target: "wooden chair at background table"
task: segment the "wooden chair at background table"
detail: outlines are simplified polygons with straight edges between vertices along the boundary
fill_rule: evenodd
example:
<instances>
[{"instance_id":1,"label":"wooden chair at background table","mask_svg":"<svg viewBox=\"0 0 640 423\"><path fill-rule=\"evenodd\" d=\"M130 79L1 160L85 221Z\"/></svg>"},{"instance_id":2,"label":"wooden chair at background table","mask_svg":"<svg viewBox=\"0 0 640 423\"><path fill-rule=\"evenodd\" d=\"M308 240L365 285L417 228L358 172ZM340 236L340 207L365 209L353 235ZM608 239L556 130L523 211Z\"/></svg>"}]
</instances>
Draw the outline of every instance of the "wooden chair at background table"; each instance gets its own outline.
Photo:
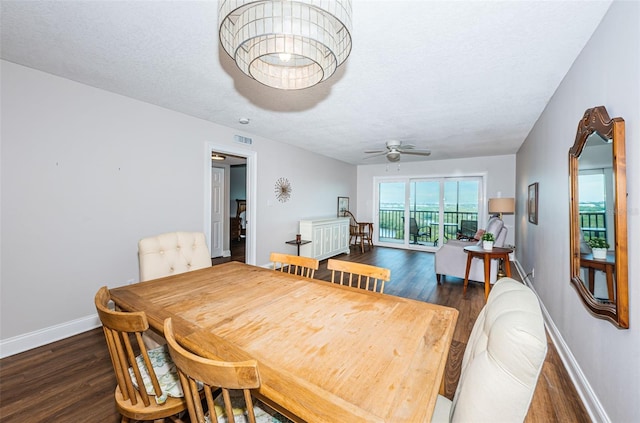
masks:
<instances>
[{"instance_id":1,"label":"wooden chair at background table","mask_svg":"<svg viewBox=\"0 0 640 423\"><path fill-rule=\"evenodd\" d=\"M171 318L167 318L164 323L164 331L170 354L177 367L181 382L185 395L191 423L224 422L234 423L236 419L252 423L273 422L290 422L274 411L263 406L259 403L254 404L251 394L251 389L258 389L261 385L260 376L256 360L250 360L239 362L232 362L213 360L199 356L188 351L177 342ZM208 412L204 409L200 399L199 386L203 386L204 396ZM235 396L230 390L240 391L243 397ZM216 418L211 419L212 409ZM223 391L218 396L218 390Z\"/></svg>"},{"instance_id":2,"label":"wooden chair at background table","mask_svg":"<svg viewBox=\"0 0 640 423\"><path fill-rule=\"evenodd\" d=\"M331 282L364 289L376 292L383 293L385 282L390 281L390 269L359 263L332 259L328 259L327 269L331 271Z\"/></svg>"},{"instance_id":3,"label":"wooden chair at background table","mask_svg":"<svg viewBox=\"0 0 640 423\"><path fill-rule=\"evenodd\" d=\"M117 410L122 416L123 423L133 420L157 420L169 418L177 422L181 421L176 415L188 408L184 398L169 396L169 390L182 392L179 386L177 372L172 376L168 370L172 367L167 351L162 347L156 350L147 350L141 336L149 327L145 312L120 312L109 309L110 294L107 287L102 287L95 296L95 305L102 324L117 382L114 396ZM149 382L138 387L132 376L131 371L136 381L146 380ZM162 380L168 382L161 385L159 374L163 375Z\"/></svg>"},{"instance_id":4,"label":"wooden chair at background table","mask_svg":"<svg viewBox=\"0 0 640 423\"><path fill-rule=\"evenodd\" d=\"M364 249L365 245L369 246L370 250L373 246L372 238L373 232L373 223L367 222L358 222L350 211L345 211L345 217L348 215L350 218L350 236L349 243L351 244L353 239L353 245L360 245L361 250L364 254Z\"/></svg>"},{"instance_id":5,"label":"wooden chair at background table","mask_svg":"<svg viewBox=\"0 0 640 423\"><path fill-rule=\"evenodd\" d=\"M273 264L273 269L276 270L309 278L313 278L317 269L319 268L319 261L313 258L301 256L297 256L272 252L270 255L270 260Z\"/></svg>"}]
</instances>

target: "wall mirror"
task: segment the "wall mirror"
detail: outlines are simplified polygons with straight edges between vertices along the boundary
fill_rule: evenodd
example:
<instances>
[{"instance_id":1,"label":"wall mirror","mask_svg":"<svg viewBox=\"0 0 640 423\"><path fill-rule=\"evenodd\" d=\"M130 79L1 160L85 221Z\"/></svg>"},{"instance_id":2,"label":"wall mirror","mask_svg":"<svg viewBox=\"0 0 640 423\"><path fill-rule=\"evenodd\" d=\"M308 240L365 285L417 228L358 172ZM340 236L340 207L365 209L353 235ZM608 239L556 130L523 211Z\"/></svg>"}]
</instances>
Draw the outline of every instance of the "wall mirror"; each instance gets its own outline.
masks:
<instances>
[{"instance_id":1,"label":"wall mirror","mask_svg":"<svg viewBox=\"0 0 640 423\"><path fill-rule=\"evenodd\" d=\"M629 328L628 297L627 216L626 168L625 161L625 124L623 119L618 117L610 119L604 105L587 110L578 125L575 142L569 151L570 189L570 229L571 281L585 305L595 316L609 320L620 328ZM600 246L604 246L606 251L595 250Z\"/></svg>"}]
</instances>

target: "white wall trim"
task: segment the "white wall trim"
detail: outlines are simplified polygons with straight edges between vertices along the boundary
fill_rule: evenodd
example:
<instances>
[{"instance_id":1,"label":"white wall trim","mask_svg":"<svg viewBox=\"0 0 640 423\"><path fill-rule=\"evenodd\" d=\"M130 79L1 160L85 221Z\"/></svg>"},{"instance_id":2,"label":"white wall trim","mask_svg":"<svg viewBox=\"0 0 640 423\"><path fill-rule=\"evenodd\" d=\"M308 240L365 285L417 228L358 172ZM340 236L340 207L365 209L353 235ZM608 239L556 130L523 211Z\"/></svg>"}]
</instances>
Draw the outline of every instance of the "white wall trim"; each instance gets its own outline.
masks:
<instances>
[{"instance_id":1,"label":"white wall trim","mask_svg":"<svg viewBox=\"0 0 640 423\"><path fill-rule=\"evenodd\" d=\"M63 339L82 333L100 326L102 326L96 313L91 315L28 333L16 336L11 338L0 340L0 358L4 358L13 355L35 348Z\"/></svg>"},{"instance_id":2,"label":"white wall trim","mask_svg":"<svg viewBox=\"0 0 640 423\"><path fill-rule=\"evenodd\" d=\"M536 294L540 303L546 326L550 337L582 401L592 421L597 422L610 423L611 421L606 412L576 360L569 347L566 343L534 288L520 263L516 260L514 263L519 274L522 279Z\"/></svg>"}]
</instances>

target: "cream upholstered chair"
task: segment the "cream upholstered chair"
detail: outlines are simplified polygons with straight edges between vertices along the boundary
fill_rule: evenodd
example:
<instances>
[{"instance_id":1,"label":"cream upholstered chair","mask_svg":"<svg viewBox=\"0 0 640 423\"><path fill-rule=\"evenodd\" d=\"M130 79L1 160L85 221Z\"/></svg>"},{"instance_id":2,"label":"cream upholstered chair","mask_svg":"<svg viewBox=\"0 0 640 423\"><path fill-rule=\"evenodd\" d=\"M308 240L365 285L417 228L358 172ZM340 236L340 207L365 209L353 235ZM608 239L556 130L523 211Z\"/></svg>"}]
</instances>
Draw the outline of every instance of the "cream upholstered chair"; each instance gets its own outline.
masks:
<instances>
[{"instance_id":1,"label":"cream upholstered chair","mask_svg":"<svg viewBox=\"0 0 640 423\"><path fill-rule=\"evenodd\" d=\"M204 234L197 232L172 232L141 239L138 244L140 280L144 281L212 266L212 262Z\"/></svg>"},{"instance_id":2,"label":"cream upholstered chair","mask_svg":"<svg viewBox=\"0 0 640 423\"><path fill-rule=\"evenodd\" d=\"M204 234L197 232L171 232L141 239L138 244L138 249L140 281L150 280L212 266L212 262ZM143 333L144 344L149 348L156 348L165 343L161 335L153 331Z\"/></svg>"},{"instance_id":3,"label":"cream upholstered chair","mask_svg":"<svg viewBox=\"0 0 640 423\"><path fill-rule=\"evenodd\" d=\"M301 256L297 256L272 252L270 255L270 259L273 264L273 269L276 270L309 278L313 278L317 269L319 268L319 261L313 258Z\"/></svg>"},{"instance_id":4,"label":"cream upholstered chair","mask_svg":"<svg viewBox=\"0 0 640 423\"><path fill-rule=\"evenodd\" d=\"M464 247L472 246L482 242L480 241L466 241L451 239L438 250L435 254L435 271L438 284L441 284L441 276L448 275L464 279L465 275L467 259L467 253L464 252ZM497 217L491 217L487 223L485 231L494 235L495 238L494 247L503 247L506 240L507 233L507 229L501 219ZM482 259L473 257L469 275L469 280L484 282L484 264ZM491 260L490 279L490 284L496 283L499 264L497 259Z\"/></svg>"},{"instance_id":5,"label":"cream upholstered chair","mask_svg":"<svg viewBox=\"0 0 640 423\"><path fill-rule=\"evenodd\" d=\"M149 329L145 312L121 312L109 309L110 295L106 285L98 291L94 299L97 312L102 324L113 367L115 372L117 384L114 395L117 409L122 416L122 423L132 420L157 420L173 417L187 408L177 374L165 346L148 351L142 340L142 334ZM141 386L136 382L143 380ZM174 421L181 421L175 417Z\"/></svg>"},{"instance_id":6,"label":"cream upholstered chair","mask_svg":"<svg viewBox=\"0 0 640 423\"><path fill-rule=\"evenodd\" d=\"M432 422L522 422L526 417L547 352L547 342L543 318L537 297L530 288L511 278L501 278L494 286L473 327L463 358L459 382L453 400L438 396Z\"/></svg>"},{"instance_id":7,"label":"cream upholstered chair","mask_svg":"<svg viewBox=\"0 0 640 423\"><path fill-rule=\"evenodd\" d=\"M327 269L331 271L331 282L372 291L383 293L385 282L390 281L390 269L354 262L345 261L333 259L328 259Z\"/></svg>"},{"instance_id":8,"label":"cream upholstered chair","mask_svg":"<svg viewBox=\"0 0 640 423\"><path fill-rule=\"evenodd\" d=\"M280 422L289 422L289 420L259 403L254 404L251 394L251 390L261 387L261 382L256 360L250 360L239 362L231 362L214 360L199 356L185 349L177 342L171 318L167 318L164 323L164 330L170 354L178 369L181 383L185 393L191 423L207 423L212 421L220 423L249 422L253 423ZM208 411L203 410L199 389L202 385L204 392L204 396ZM212 409L216 418L211 419ZM223 393L218 395L219 388ZM233 395L237 393L242 395Z\"/></svg>"}]
</instances>

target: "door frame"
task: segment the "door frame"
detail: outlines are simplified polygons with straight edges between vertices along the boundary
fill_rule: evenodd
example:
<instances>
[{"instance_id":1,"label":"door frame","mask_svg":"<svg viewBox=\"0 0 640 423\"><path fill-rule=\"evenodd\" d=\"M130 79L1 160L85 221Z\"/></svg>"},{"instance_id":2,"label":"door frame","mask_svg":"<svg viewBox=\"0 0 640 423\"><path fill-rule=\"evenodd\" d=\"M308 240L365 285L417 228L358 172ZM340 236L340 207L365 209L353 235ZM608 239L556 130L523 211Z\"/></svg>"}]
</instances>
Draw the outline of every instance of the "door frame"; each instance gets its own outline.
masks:
<instances>
[{"instance_id":1,"label":"door frame","mask_svg":"<svg viewBox=\"0 0 640 423\"><path fill-rule=\"evenodd\" d=\"M248 264L256 264L256 245L257 221L256 216L257 194L256 190L257 184L257 152L240 147L217 144L213 142L205 142L204 167L204 213L203 226L208 246L211 252L211 179L212 175L211 154L215 152L242 157L246 158L246 167L247 171L246 184L246 215L245 262ZM227 193L224 200L228 200Z\"/></svg>"}]
</instances>

